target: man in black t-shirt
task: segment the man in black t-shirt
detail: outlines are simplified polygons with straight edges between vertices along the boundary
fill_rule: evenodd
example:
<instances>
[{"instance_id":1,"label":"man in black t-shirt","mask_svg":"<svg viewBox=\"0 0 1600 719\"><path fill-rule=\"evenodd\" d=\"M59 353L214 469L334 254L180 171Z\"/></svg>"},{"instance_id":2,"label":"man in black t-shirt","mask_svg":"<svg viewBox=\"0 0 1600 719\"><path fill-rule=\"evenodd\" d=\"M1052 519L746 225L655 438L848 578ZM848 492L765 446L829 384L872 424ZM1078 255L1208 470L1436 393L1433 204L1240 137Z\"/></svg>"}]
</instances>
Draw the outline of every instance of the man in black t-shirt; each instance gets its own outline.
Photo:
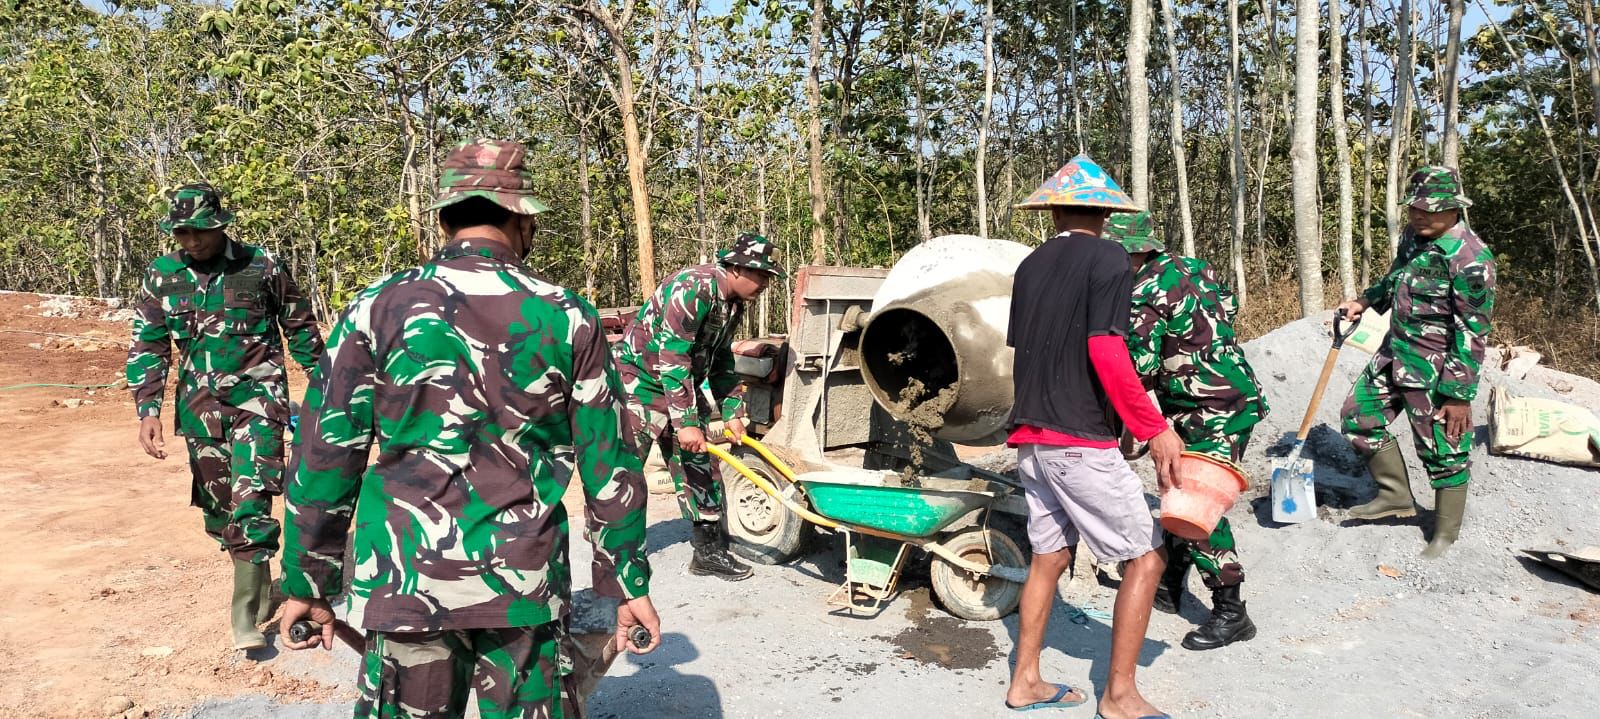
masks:
<instances>
[{"instance_id":1,"label":"man in black t-shirt","mask_svg":"<svg viewBox=\"0 0 1600 719\"><path fill-rule=\"evenodd\" d=\"M1146 719L1167 717L1141 696L1134 681L1138 655L1147 629L1155 589L1166 564L1161 531L1145 501L1142 483L1116 447L1122 424L1140 441L1148 441L1162 487L1177 485L1176 464L1184 446L1143 391L1126 348L1133 276L1124 249L1099 235L1110 212L1139 210L1095 162L1080 154L1017 208L1048 210L1058 234L1023 260L1015 275L1007 342L1014 348L1014 402L1009 443L1018 448L1019 470L1029 508L1028 531L1034 554L1021 599L1015 667L1005 703L1012 709L1076 706L1087 701L1087 692L1043 681L1039 671L1039 655L1059 576L1071 565L1071 547L1082 541L1099 562L1126 562L1113 613L1110 673L1097 710L1103 719Z\"/></svg>"}]
</instances>

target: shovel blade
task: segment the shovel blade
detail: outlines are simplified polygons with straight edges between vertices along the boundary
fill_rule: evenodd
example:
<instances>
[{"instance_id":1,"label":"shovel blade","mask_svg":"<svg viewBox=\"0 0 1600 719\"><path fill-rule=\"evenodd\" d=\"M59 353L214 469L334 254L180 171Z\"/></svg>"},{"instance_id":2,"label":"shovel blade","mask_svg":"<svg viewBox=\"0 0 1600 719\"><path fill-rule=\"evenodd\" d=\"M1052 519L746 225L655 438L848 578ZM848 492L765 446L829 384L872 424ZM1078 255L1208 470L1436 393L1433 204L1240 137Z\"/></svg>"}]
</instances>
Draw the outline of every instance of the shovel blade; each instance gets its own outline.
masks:
<instances>
[{"instance_id":1,"label":"shovel blade","mask_svg":"<svg viewBox=\"0 0 1600 719\"><path fill-rule=\"evenodd\" d=\"M1272 517L1276 523L1299 523L1315 518L1314 464L1309 460L1299 458L1297 452L1290 460L1274 466L1271 483Z\"/></svg>"}]
</instances>

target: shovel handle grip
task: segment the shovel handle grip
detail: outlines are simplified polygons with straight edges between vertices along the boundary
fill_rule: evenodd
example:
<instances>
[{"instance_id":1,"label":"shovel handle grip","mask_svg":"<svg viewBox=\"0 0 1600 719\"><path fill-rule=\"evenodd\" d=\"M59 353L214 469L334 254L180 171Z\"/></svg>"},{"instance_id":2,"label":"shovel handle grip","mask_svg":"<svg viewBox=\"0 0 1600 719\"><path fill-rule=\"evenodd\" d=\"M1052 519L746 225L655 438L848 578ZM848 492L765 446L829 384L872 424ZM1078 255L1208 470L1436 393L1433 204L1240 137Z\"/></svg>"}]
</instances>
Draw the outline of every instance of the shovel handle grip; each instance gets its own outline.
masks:
<instances>
[{"instance_id":1,"label":"shovel handle grip","mask_svg":"<svg viewBox=\"0 0 1600 719\"><path fill-rule=\"evenodd\" d=\"M1340 349L1347 338L1352 335L1359 326L1359 318L1357 321L1350 323L1347 329L1342 329L1343 324L1346 320L1347 315L1345 309L1341 308L1336 311L1333 326L1333 349L1336 351Z\"/></svg>"}]
</instances>

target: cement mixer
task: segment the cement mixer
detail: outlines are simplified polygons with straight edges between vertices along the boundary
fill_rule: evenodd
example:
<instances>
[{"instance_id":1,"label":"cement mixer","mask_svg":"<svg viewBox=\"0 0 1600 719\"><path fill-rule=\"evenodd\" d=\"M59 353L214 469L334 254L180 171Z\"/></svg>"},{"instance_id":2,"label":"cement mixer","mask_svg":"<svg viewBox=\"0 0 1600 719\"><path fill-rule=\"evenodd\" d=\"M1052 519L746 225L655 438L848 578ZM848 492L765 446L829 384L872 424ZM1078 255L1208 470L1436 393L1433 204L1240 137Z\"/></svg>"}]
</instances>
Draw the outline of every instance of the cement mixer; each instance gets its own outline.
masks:
<instances>
[{"instance_id":1,"label":"cement mixer","mask_svg":"<svg viewBox=\"0 0 1600 719\"><path fill-rule=\"evenodd\" d=\"M896 263L873 299L873 310L864 321L859 347L864 379L879 405L905 423L926 427L934 437L958 444L991 445L1003 443L1012 402L1012 351L1006 343L1013 276L1031 249L1015 242L985 239L969 235L947 235L919 244Z\"/></svg>"},{"instance_id":2,"label":"cement mixer","mask_svg":"<svg viewBox=\"0 0 1600 719\"><path fill-rule=\"evenodd\" d=\"M1005 343L1013 274L1030 249L1017 243L956 235L935 238L912 249L890 270L809 266L796 273L789 333L781 338L784 369L750 363L747 399L758 439L714 453L722 462L733 550L757 563L781 564L805 554L807 544L829 535L843 535L846 578L830 601L852 613L874 612L893 597L905 562L931 558L930 579L936 599L954 615L975 620L999 619L1015 610L1026 573L1026 504L1014 479L961 462L952 445L994 445L1003 442L1012 400L1012 353Z\"/></svg>"}]
</instances>

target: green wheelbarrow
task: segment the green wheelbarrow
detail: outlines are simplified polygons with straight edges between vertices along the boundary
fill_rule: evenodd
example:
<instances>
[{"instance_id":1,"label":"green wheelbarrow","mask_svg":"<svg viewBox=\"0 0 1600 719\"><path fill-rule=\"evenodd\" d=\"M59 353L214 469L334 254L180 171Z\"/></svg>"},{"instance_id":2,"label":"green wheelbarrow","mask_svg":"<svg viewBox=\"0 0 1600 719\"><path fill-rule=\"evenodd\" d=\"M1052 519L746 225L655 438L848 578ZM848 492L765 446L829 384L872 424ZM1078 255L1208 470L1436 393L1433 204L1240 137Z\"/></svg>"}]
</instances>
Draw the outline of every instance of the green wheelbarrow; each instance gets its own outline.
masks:
<instances>
[{"instance_id":1,"label":"green wheelbarrow","mask_svg":"<svg viewBox=\"0 0 1600 719\"><path fill-rule=\"evenodd\" d=\"M708 451L804 520L842 532L846 543L846 579L828 601L852 612L878 613L884 602L893 596L911 547L923 550L933 557L929 574L934 594L951 614L970 620L995 620L1016 610L1027 571L1022 551L1007 535L985 524L966 524L954 530L951 525L994 504L999 495L991 490L893 486L883 481L893 473L858 470L831 470L797 474L758 441L746 435L744 441L792 484L782 492L736 457L711 444Z\"/></svg>"}]
</instances>

